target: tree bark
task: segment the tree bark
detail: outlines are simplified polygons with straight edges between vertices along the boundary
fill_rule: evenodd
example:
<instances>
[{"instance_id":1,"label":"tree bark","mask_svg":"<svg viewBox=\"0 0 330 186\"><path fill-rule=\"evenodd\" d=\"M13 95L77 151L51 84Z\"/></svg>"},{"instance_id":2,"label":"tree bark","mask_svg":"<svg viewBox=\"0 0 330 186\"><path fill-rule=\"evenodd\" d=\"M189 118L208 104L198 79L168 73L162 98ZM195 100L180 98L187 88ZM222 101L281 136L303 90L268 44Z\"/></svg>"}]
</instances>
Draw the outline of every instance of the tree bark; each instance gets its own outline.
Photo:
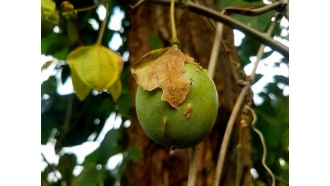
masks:
<instances>
[{"instance_id":1,"label":"tree bark","mask_svg":"<svg viewBox=\"0 0 330 186\"><path fill-rule=\"evenodd\" d=\"M233 31L230 27L224 26L223 37L215 71L214 80L218 92L220 104L217 121L210 135L205 138L198 146L199 157L198 164L198 174L196 180L196 185L203 186L212 184L219 151L226 126L237 97L243 87L239 85L239 80L245 80L244 72L236 65L240 63L234 43ZM129 163L127 167L126 174L127 185L144 186L180 186L187 185L189 158L188 149L183 149L177 150L172 154L166 149L156 144L149 140L142 130L137 119L135 109L133 105L131 112L131 125L127 132L129 141L128 146L138 146L141 148L143 155L139 161ZM161 42L163 48L170 45L171 37L169 10L169 6L153 4L146 1L133 9L129 8L126 10L129 21L129 25L127 38L130 56L130 63L134 63L146 53L153 49L149 39L151 34L157 35ZM205 68L207 69L215 34L215 22L204 16L193 13L183 7L176 7L175 16L178 37L181 50L195 59ZM250 150L250 129L241 125L241 115L236 121L227 152L223 169L224 169L220 185L232 186L233 185L254 185L250 173L250 169L252 165ZM216 0L207 0L201 2L204 6L211 7L217 7ZM131 81L131 91L134 105L136 84L133 78ZM252 94L248 94L246 100L251 102L252 98Z\"/></svg>"}]
</instances>

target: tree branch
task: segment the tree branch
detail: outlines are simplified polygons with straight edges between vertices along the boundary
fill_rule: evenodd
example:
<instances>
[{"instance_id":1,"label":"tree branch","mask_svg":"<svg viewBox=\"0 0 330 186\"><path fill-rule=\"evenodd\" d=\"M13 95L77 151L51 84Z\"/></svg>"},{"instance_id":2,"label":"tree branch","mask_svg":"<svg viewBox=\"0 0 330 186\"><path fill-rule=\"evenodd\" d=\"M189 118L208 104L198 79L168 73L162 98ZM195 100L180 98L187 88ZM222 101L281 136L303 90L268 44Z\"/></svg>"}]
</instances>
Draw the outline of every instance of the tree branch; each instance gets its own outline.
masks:
<instances>
[{"instance_id":1,"label":"tree branch","mask_svg":"<svg viewBox=\"0 0 330 186\"><path fill-rule=\"evenodd\" d=\"M188 7L189 9L190 10L194 12L213 19L216 21L221 22L233 28L241 31L247 35L266 45L282 54L285 57L289 57L289 48L283 44L275 40L269 36L265 34L260 32L255 29L244 24L234 19L227 15L221 14L220 12L195 3L190 1L181 5L184 7ZM168 0L149 0L148 2L161 4L170 5L170 1Z\"/></svg>"},{"instance_id":2,"label":"tree branch","mask_svg":"<svg viewBox=\"0 0 330 186\"><path fill-rule=\"evenodd\" d=\"M251 86L251 82L255 76L258 65L263 53L265 47L262 43L258 51L256 62L255 62L253 70L250 76L250 82L247 82L247 83L241 91L238 97L231 114L228 122L222 142L220 151L218 156L218 160L215 174L213 182L213 186L218 186L220 182L223 169L223 166L230 138L235 121L238 115L241 108L242 108L245 96L247 92ZM275 20L271 22L271 24L265 34L270 35L274 29L275 27L276 22L279 17L279 13L276 13L274 17L275 17Z\"/></svg>"},{"instance_id":3,"label":"tree branch","mask_svg":"<svg viewBox=\"0 0 330 186\"><path fill-rule=\"evenodd\" d=\"M221 146L220 152L219 152L215 174L213 182L213 186L217 186L219 185L222 172L223 168L223 164L225 159L225 154L226 156L227 149L232 131L235 121L244 102L246 94L250 87L250 83L244 86L244 87L241 91L235 104L231 114L228 122L227 125Z\"/></svg>"},{"instance_id":4,"label":"tree branch","mask_svg":"<svg viewBox=\"0 0 330 186\"><path fill-rule=\"evenodd\" d=\"M216 31L215 38L213 44L213 45L209 62L208 71L208 75L209 73L210 78L213 78L216 64L218 57L222 40L223 30L223 24L219 23L216 23Z\"/></svg>"},{"instance_id":5,"label":"tree branch","mask_svg":"<svg viewBox=\"0 0 330 186\"><path fill-rule=\"evenodd\" d=\"M278 1L271 4L260 7L253 8L249 7L248 8L246 7L227 7L225 8L226 12L227 15L234 14L240 14L249 16L253 16L260 15L268 11L273 10L283 5L283 3L279 1Z\"/></svg>"},{"instance_id":6,"label":"tree branch","mask_svg":"<svg viewBox=\"0 0 330 186\"><path fill-rule=\"evenodd\" d=\"M252 71L250 75L250 79L253 80L256 74L256 71L259 64L262 58L263 52L264 54L265 45L263 44L261 44L259 48L257 53L257 57ZM278 21L280 17L280 14L278 13L274 13L276 14L272 17L275 17L275 20L271 22L271 23L268 29L265 34L267 35L271 35L271 34L274 30L276 25L276 21Z\"/></svg>"}]
</instances>

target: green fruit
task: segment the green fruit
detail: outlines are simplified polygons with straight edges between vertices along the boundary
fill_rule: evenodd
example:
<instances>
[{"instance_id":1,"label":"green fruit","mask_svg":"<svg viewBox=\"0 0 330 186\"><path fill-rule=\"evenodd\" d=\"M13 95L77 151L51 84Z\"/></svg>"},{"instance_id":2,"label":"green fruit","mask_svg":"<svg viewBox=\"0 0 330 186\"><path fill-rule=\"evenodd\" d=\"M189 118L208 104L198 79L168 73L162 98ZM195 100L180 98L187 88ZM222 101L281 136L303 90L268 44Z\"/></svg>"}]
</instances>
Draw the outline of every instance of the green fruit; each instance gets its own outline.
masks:
<instances>
[{"instance_id":1,"label":"green fruit","mask_svg":"<svg viewBox=\"0 0 330 186\"><path fill-rule=\"evenodd\" d=\"M207 74L206 70L195 64L187 63L186 62L183 77L187 80L192 80L191 89L184 102L176 108L174 108L167 102L161 100L162 90L158 89L151 91L144 91L139 85L136 95L136 106L137 116L141 126L148 137L158 144L168 148L186 148L194 146L200 142L209 134L213 127L216 119L219 105L217 92L214 84Z\"/></svg>"}]
</instances>

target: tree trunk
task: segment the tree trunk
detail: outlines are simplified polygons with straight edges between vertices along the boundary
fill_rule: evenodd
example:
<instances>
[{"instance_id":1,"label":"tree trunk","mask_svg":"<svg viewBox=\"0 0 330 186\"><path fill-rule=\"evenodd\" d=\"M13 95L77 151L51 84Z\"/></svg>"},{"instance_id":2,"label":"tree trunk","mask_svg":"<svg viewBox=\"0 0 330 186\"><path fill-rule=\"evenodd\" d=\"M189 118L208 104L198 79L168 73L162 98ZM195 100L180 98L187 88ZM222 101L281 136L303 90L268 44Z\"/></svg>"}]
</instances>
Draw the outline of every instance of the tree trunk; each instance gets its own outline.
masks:
<instances>
[{"instance_id":1,"label":"tree trunk","mask_svg":"<svg viewBox=\"0 0 330 186\"><path fill-rule=\"evenodd\" d=\"M211 185L213 180L219 152L225 129L230 115L238 95L243 87L239 85L238 80L245 78L237 66L239 60L234 43L233 32L231 28L224 26L223 37L221 44L221 48L215 71L214 79L218 92L220 104L217 121L210 135L198 145L199 156L198 165L198 173L196 181L196 185L202 186ZM188 149L177 150L172 154L166 149L156 144L149 140L142 130L138 122L134 106L131 108L131 125L128 131L129 146L137 146L141 147L143 155L139 161L135 162L130 162L127 167L126 175L127 185L142 186L180 186L187 185L189 162L189 156ZM146 53L153 49L154 44L150 42L150 38L159 38L161 45L160 47L165 47L170 45L171 37L169 10L169 6L145 2L133 9L127 8L129 22L129 26L127 38L130 56L130 63L134 63ZM203 67L207 69L215 34L215 22L204 16L191 12L187 8L181 7L176 7L175 16L178 37L181 50L185 53L196 59ZM250 173L250 169L252 165L250 151L250 131L249 127L245 127L240 124L241 116L237 118L228 148L224 165L222 177L220 185L232 186L233 185L254 185ZM205 6L214 8L218 7L215 0L199 1ZM136 87L135 81L132 79L131 93L134 99ZM252 94L248 94L246 99L251 101ZM133 98L133 106L135 101Z\"/></svg>"}]
</instances>

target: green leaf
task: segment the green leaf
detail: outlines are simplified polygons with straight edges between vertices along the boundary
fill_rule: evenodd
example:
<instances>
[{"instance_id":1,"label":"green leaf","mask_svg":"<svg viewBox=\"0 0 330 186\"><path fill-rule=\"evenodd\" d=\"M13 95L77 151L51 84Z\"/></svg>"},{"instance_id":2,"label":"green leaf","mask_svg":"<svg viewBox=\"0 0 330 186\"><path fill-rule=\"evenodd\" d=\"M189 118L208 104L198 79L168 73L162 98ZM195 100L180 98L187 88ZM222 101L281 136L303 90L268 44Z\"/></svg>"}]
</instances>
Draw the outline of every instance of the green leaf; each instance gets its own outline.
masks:
<instances>
[{"instance_id":1,"label":"green leaf","mask_svg":"<svg viewBox=\"0 0 330 186\"><path fill-rule=\"evenodd\" d=\"M289 58L282 58L281 61L282 62L286 64L289 64Z\"/></svg>"},{"instance_id":2,"label":"green leaf","mask_svg":"<svg viewBox=\"0 0 330 186\"><path fill-rule=\"evenodd\" d=\"M121 73L122 91L121 95L118 100L117 103L118 107L118 111L122 117L123 118L129 118L129 111L131 107L131 99L132 99L130 90L129 86L130 84L129 80L131 79L129 78L131 74L130 67L128 63L125 63L126 66L124 68L122 73Z\"/></svg>"},{"instance_id":3,"label":"green leaf","mask_svg":"<svg viewBox=\"0 0 330 186\"><path fill-rule=\"evenodd\" d=\"M45 70L46 69L52 64L52 60L48 60L50 61L47 61L42 65L41 70Z\"/></svg>"},{"instance_id":4,"label":"green leaf","mask_svg":"<svg viewBox=\"0 0 330 186\"><path fill-rule=\"evenodd\" d=\"M47 94L51 96L56 94L57 88L57 81L55 76L50 76L48 79L41 84L41 93L43 94Z\"/></svg>"},{"instance_id":5,"label":"green leaf","mask_svg":"<svg viewBox=\"0 0 330 186\"><path fill-rule=\"evenodd\" d=\"M264 75L262 74L256 74L253 80L252 79L252 84L254 84L260 80Z\"/></svg>"},{"instance_id":6,"label":"green leaf","mask_svg":"<svg viewBox=\"0 0 330 186\"><path fill-rule=\"evenodd\" d=\"M250 59L248 59L252 56L255 56L257 53L258 49L260 45L260 43L253 39L249 37L244 37L241 45L238 49L240 55L241 61L243 67L248 64L250 63Z\"/></svg>"},{"instance_id":7,"label":"green leaf","mask_svg":"<svg viewBox=\"0 0 330 186\"><path fill-rule=\"evenodd\" d=\"M41 39L41 53L46 55L50 55L58 59L63 60L66 58L69 51L69 47L67 42L67 38L62 34L52 32L54 33L49 34L48 36Z\"/></svg>"},{"instance_id":8,"label":"green leaf","mask_svg":"<svg viewBox=\"0 0 330 186\"><path fill-rule=\"evenodd\" d=\"M67 35L69 44L71 45L75 44L78 40L79 38L79 32L77 27L73 21L71 20L67 20L66 23Z\"/></svg>"},{"instance_id":9,"label":"green leaf","mask_svg":"<svg viewBox=\"0 0 330 186\"><path fill-rule=\"evenodd\" d=\"M92 89L88 87L78 76L74 69L72 69L71 72L71 76L73 87L77 96L81 102L82 101L89 95L89 94L91 90Z\"/></svg>"},{"instance_id":10,"label":"green leaf","mask_svg":"<svg viewBox=\"0 0 330 186\"><path fill-rule=\"evenodd\" d=\"M49 186L50 184L48 180L48 177L49 173L53 172L53 168L52 166L48 164L46 168L45 167L44 171L41 172L41 186Z\"/></svg>"},{"instance_id":11,"label":"green leaf","mask_svg":"<svg viewBox=\"0 0 330 186\"><path fill-rule=\"evenodd\" d=\"M118 80L112 85L107 89L108 91L112 96L115 102L119 99L120 95L121 95L122 87L121 82L119 77Z\"/></svg>"},{"instance_id":12,"label":"green leaf","mask_svg":"<svg viewBox=\"0 0 330 186\"><path fill-rule=\"evenodd\" d=\"M41 13L42 19L43 19L49 22L54 24L58 24L59 20L59 16L60 15L56 14L56 5L54 1L50 0L41 0Z\"/></svg>"},{"instance_id":13,"label":"green leaf","mask_svg":"<svg viewBox=\"0 0 330 186\"><path fill-rule=\"evenodd\" d=\"M127 164L131 161L138 161L142 156L142 151L140 147L138 146L131 146L127 151L123 153L123 160L120 166L119 167L117 176L122 177L122 176L125 172Z\"/></svg>"},{"instance_id":14,"label":"green leaf","mask_svg":"<svg viewBox=\"0 0 330 186\"><path fill-rule=\"evenodd\" d=\"M219 0L219 4L221 9L223 9L227 7L238 6L257 6L264 5L263 1L261 0L250 1L244 0Z\"/></svg>"},{"instance_id":15,"label":"green leaf","mask_svg":"<svg viewBox=\"0 0 330 186\"><path fill-rule=\"evenodd\" d=\"M62 65L61 68L62 66L61 75L61 80L62 84L64 84L70 75L71 71L70 73L70 69L68 65Z\"/></svg>"},{"instance_id":16,"label":"green leaf","mask_svg":"<svg viewBox=\"0 0 330 186\"><path fill-rule=\"evenodd\" d=\"M54 100L54 105L51 110L43 115L43 120L41 124L48 125L49 120L53 121L57 123L57 130L59 131L56 136L56 142L55 149L60 151L62 147L66 147L70 146L79 145L84 142L86 142L91 135L94 134L98 135L101 131L106 121L111 113L115 110L115 105L111 96L107 93L100 93L102 94L94 95L90 94L84 101L80 101L74 94L65 95L56 97L56 100ZM67 119L67 110L69 105L72 100L72 110L71 117Z\"/></svg>"},{"instance_id":17,"label":"green leaf","mask_svg":"<svg viewBox=\"0 0 330 186\"><path fill-rule=\"evenodd\" d=\"M71 182L73 170L76 165L76 161L77 159L75 155L73 154L64 154L60 157L59 162L57 167L60 172L62 176L62 180L66 182L66 183L70 183Z\"/></svg>"},{"instance_id":18,"label":"green leaf","mask_svg":"<svg viewBox=\"0 0 330 186\"><path fill-rule=\"evenodd\" d=\"M84 163L84 165L90 164L93 163L98 163L104 165L105 165L110 157L116 154L121 152L123 150L121 146L119 145L118 141L120 136L119 134L119 130L111 129L113 130L109 130L98 148L90 154L86 156Z\"/></svg>"},{"instance_id":19,"label":"green leaf","mask_svg":"<svg viewBox=\"0 0 330 186\"><path fill-rule=\"evenodd\" d=\"M151 49L157 49L162 47L162 41L161 41L156 33L157 32L151 32L148 36L148 41L151 47Z\"/></svg>"},{"instance_id":20,"label":"green leaf","mask_svg":"<svg viewBox=\"0 0 330 186\"><path fill-rule=\"evenodd\" d=\"M274 78L276 82L286 84L284 85L289 85L289 78L281 75L274 75L274 77L272 78Z\"/></svg>"},{"instance_id":21,"label":"green leaf","mask_svg":"<svg viewBox=\"0 0 330 186\"><path fill-rule=\"evenodd\" d=\"M42 0L41 3L41 36L42 38L47 36L54 31L53 30L53 29L55 25L59 24L60 18L58 11L56 11L56 3L51 0Z\"/></svg>"},{"instance_id":22,"label":"green leaf","mask_svg":"<svg viewBox=\"0 0 330 186\"><path fill-rule=\"evenodd\" d=\"M50 140L52 132L53 129L56 128L57 123L55 118L44 116L47 115L51 115L49 114L43 114L41 117L41 123L42 121L41 130L41 144L46 145Z\"/></svg>"},{"instance_id":23,"label":"green leaf","mask_svg":"<svg viewBox=\"0 0 330 186\"><path fill-rule=\"evenodd\" d=\"M256 16L250 16L239 14L230 14L230 16L236 20L240 21L240 22L261 32L265 32L271 21L274 11L272 10ZM251 62L249 58L256 55L258 50L260 46L260 42L256 41L256 40L249 37L245 37L242 41L241 45L238 49L243 67ZM240 7L251 8L260 6L264 5L263 1L256 1L236 0L221 0L220 3L222 8L235 7ZM264 58L270 55L273 51L270 52L265 54L264 53L263 59Z\"/></svg>"},{"instance_id":24,"label":"green leaf","mask_svg":"<svg viewBox=\"0 0 330 186\"><path fill-rule=\"evenodd\" d=\"M90 164L85 166L82 172L76 177L74 178L72 182L72 186L102 186L105 184L103 184L105 176L105 169L101 168L102 169L98 169L96 164Z\"/></svg>"},{"instance_id":25,"label":"green leaf","mask_svg":"<svg viewBox=\"0 0 330 186\"><path fill-rule=\"evenodd\" d=\"M55 2L54 2L51 0L41 0L41 5L42 15L46 17L48 17L52 15L56 9L56 5Z\"/></svg>"},{"instance_id":26,"label":"green leaf","mask_svg":"<svg viewBox=\"0 0 330 186\"><path fill-rule=\"evenodd\" d=\"M106 89L116 82L122 70L123 66L123 61L121 57L117 54L109 49L100 45L94 45L90 46L80 47L70 53L67 59L69 65L72 71L76 72L79 79L90 88L98 91L102 91Z\"/></svg>"},{"instance_id":27,"label":"green leaf","mask_svg":"<svg viewBox=\"0 0 330 186\"><path fill-rule=\"evenodd\" d=\"M123 117L127 117L127 118L131 117L129 115L129 111L131 107L131 100L132 98L130 94L126 92L127 93L122 93L117 102L118 106L119 106L118 111L122 116Z\"/></svg>"},{"instance_id":28,"label":"green leaf","mask_svg":"<svg viewBox=\"0 0 330 186\"><path fill-rule=\"evenodd\" d=\"M241 22L261 32L265 32L271 21L271 19L274 13L274 11L269 11L257 16L249 16L236 14L230 15L235 19L236 19Z\"/></svg>"}]
</instances>

